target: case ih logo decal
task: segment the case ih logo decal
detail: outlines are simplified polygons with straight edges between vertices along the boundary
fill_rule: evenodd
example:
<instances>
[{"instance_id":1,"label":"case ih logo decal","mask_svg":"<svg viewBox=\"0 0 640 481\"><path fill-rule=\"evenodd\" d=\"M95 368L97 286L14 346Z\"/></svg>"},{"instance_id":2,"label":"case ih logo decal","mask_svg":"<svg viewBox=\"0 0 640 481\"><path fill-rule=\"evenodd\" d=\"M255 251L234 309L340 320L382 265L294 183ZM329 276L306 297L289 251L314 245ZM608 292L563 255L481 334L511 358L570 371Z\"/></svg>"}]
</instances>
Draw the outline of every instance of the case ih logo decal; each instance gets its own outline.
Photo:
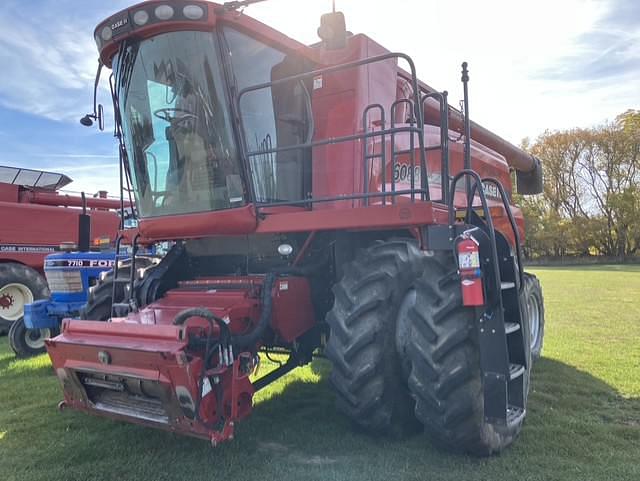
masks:
<instances>
[{"instance_id":1,"label":"case ih logo decal","mask_svg":"<svg viewBox=\"0 0 640 481\"><path fill-rule=\"evenodd\" d=\"M487 197L501 199L501 197L497 186L494 184L490 182L483 182L483 188L484 192Z\"/></svg>"},{"instance_id":2,"label":"case ih logo decal","mask_svg":"<svg viewBox=\"0 0 640 481\"><path fill-rule=\"evenodd\" d=\"M10 245L2 244L0 247L0 252L21 253L51 253L57 250L57 246L19 245Z\"/></svg>"},{"instance_id":3,"label":"case ih logo decal","mask_svg":"<svg viewBox=\"0 0 640 481\"><path fill-rule=\"evenodd\" d=\"M129 18L125 17L119 20L118 20L112 24L111 25L111 30L114 31L121 27L122 27L128 24L128 19Z\"/></svg>"}]
</instances>

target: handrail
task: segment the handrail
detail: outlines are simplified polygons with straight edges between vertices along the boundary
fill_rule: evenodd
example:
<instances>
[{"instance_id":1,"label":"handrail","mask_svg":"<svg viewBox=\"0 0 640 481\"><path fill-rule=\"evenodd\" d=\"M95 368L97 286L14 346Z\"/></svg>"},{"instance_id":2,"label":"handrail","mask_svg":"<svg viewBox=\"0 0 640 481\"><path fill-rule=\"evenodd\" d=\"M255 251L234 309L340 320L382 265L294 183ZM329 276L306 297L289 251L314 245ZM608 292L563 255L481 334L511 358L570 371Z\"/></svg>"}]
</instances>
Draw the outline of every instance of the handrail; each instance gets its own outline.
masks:
<instances>
[{"instance_id":1,"label":"handrail","mask_svg":"<svg viewBox=\"0 0 640 481\"><path fill-rule=\"evenodd\" d=\"M510 207L506 193L502 184L499 180L490 177L482 178L482 182L488 182L494 184L498 188L502 202L514 234L514 238L516 246L516 254L518 265L519 280L520 280L519 290L522 291L524 284L524 273L523 275L524 268L522 260L520 237L516 222Z\"/></svg>"},{"instance_id":2,"label":"handrail","mask_svg":"<svg viewBox=\"0 0 640 481\"><path fill-rule=\"evenodd\" d=\"M382 179L383 192L385 192L385 181L386 171L385 167L386 163L386 144L385 140L386 136L382 134L381 139L381 152L379 156L374 153L370 155L368 153L368 142L363 142L363 189L364 193L368 193L369 180L368 171L369 159L373 160L378 157L381 159L383 180ZM382 130L386 129L385 108L379 103L374 103L368 105L364 110L362 116L362 126L364 134L368 133L368 125L367 121L369 112L375 109L379 109L381 126ZM386 198L383 196L383 204L386 204ZM368 198L365 198L365 205L368 205ZM375 132L379 135L381 133Z\"/></svg>"},{"instance_id":3,"label":"handrail","mask_svg":"<svg viewBox=\"0 0 640 481\"><path fill-rule=\"evenodd\" d=\"M235 107L238 113L244 155L247 159L255 155L297 150L332 144L357 140L365 140L372 137L383 136L403 132L409 132L412 138L415 133L418 137L418 144L422 171L421 180L421 189L414 189L413 197L418 192L423 200L430 200L426 160L426 154L424 138L424 118L420 101L420 92L414 63L409 55L394 52L324 68L318 69L247 87L238 92L235 99ZM387 129L331 138L319 141L307 141L303 143L281 147L264 151L249 151L246 138L241 105L242 97L251 92L298 80L302 80L383 61L392 58L405 60L410 68L413 91L413 98L416 121L416 126ZM296 203L314 203L316 199L306 199L301 202L294 201L288 202L268 203L264 205L292 205ZM333 199L337 201L347 198L344 195ZM364 199L368 197L361 194L353 197ZM368 185L364 185L363 190L368 189ZM249 161L249 169L253 169ZM249 179L253 178L250 172ZM392 195L400 195L396 192Z\"/></svg>"},{"instance_id":4,"label":"handrail","mask_svg":"<svg viewBox=\"0 0 640 481\"><path fill-rule=\"evenodd\" d=\"M448 91L441 92L433 92L423 95L421 99L423 108L421 112L425 111L424 105L428 99L432 98L439 102L440 113L440 137L441 159L441 191L442 195L441 199L444 203L448 199L450 187L449 160L449 148L448 103Z\"/></svg>"}]
</instances>

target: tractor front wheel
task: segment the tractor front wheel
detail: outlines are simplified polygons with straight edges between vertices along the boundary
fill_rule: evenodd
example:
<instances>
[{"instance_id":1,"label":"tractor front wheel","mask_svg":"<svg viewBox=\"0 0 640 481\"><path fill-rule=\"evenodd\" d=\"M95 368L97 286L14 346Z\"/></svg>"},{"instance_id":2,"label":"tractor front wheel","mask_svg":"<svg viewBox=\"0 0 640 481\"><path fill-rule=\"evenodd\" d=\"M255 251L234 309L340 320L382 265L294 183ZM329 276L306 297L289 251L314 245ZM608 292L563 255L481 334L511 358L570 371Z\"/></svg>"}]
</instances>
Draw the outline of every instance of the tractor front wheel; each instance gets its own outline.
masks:
<instances>
[{"instance_id":1,"label":"tractor front wheel","mask_svg":"<svg viewBox=\"0 0 640 481\"><path fill-rule=\"evenodd\" d=\"M20 358L26 358L41 354L46 352L45 339L49 338L58 334L54 330L46 328L44 329L26 329L23 317L13 322L9 331L9 343L16 356Z\"/></svg>"},{"instance_id":2,"label":"tractor front wheel","mask_svg":"<svg viewBox=\"0 0 640 481\"><path fill-rule=\"evenodd\" d=\"M416 401L415 408L416 417L424 424L426 432L433 440L435 445L453 451L485 456L500 452L512 443L521 431L524 415L503 427L487 423L484 417L484 401L478 341L477 320L474 309L463 306L459 278L456 274L456 262L451 253L437 253L429 257L423 275L417 280L415 302L407 312L407 316L399 321L410 333L402 344L401 354L408 360L410 369L409 388ZM525 381L528 386L529 362L525 374Z\"/></svg>"},{"instance_id":3,"label":"tractor front wheel","mask_svg":"<svg viewBox=\"0 0 640 481\"><path fill-rule=\"evenodd\" d=\"M335 299L333 307L326 317L331 332L325 353L333 365L330 381L335 391L338 410L345 414L360 427L370 432L400 435L406 432L420 430L421 426L413 414L413 401L407 389L405 376L396 351L395 340L396 320L407 296L411 296L413 284L422 271L424 254L413 241L398 240L377 243L357 253L355 260L345 266L343 278L333 288Z\"/></svg>"}]
</instances>

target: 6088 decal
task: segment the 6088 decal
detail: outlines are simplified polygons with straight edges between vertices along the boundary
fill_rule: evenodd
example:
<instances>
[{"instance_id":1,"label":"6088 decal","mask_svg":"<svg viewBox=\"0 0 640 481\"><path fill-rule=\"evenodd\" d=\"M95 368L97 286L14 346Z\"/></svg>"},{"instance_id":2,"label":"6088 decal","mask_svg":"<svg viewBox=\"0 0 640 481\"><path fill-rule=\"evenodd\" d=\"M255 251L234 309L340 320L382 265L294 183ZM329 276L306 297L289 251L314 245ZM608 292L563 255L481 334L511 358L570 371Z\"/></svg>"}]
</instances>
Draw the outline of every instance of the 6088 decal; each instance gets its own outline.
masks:
<instances>
[{"instance_id":1,"label":"6088 decal","mask_svg":"<svg viewBox=\"0 0 640 481\"><path fill-rule=\"evenodd\" d=\"M394 182L411 182L411 173L413 169L413 178L415 184L419 184L420 182L421 171L420 166L413 166L413 168L408 164L396 163L394 169Z\"/></svg>"}]
</instances>

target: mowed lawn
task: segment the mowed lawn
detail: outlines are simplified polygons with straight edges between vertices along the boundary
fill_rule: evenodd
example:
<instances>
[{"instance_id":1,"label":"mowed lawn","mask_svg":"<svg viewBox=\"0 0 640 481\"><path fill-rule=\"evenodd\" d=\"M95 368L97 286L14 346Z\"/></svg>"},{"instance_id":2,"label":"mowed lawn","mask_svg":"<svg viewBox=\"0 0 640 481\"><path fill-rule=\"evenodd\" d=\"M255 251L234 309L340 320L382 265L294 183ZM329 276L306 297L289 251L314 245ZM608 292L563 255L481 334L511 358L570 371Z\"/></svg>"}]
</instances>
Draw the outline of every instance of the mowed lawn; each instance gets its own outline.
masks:
<instances>
[{"instance_id":1,"label":"mowed lawn","mask_svg":"<svg viewBox=\"0 0 640 481\"><path fill-rule=\"evenodd\" d=\"M435 449L424 435L402 440L378 439L353 431L348 421L334 411L332 395L326 380L329 368L322 359L288 376L259 395L253 416L238 426L235 440L212 450L208 443L155 430L55 409L61 393L46 355L27 361L15 361L5 338L0 339L0 480L20 480L296 480L319 479L326 480L577 480L640 480L640 267L617 266L574 268L534 268L542 280L547 310L544 357L535 367L529 414L521 438L503 455L485 460L447 454Z\"/></svg>"}]
</instances>

